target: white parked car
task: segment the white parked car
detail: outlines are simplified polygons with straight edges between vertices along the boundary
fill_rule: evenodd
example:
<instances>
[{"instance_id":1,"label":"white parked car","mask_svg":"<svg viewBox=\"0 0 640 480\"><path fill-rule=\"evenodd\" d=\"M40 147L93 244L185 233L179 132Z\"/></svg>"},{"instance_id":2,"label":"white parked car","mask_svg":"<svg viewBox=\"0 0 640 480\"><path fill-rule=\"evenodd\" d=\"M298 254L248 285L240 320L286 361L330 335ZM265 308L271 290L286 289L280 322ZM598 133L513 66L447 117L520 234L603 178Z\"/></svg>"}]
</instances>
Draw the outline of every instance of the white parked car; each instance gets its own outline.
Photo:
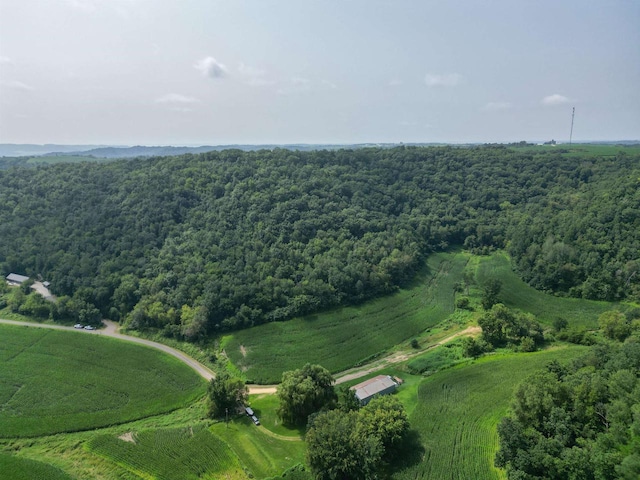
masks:
<instances>
[{"instance_id":1,"label":"white parked car","mask_svg":"<svg viewBox=\"0 0 640 480\"><path fill-rule=\"evenodd\" d=\"M74 327L76 329L81 329L85 327L81 324L75 324Z\"/></svg>"},{"instance_id":2,"label":"white parked car","mask_svg":"<svg viewBox=\"0 0 640 480\"><path fill-rule=\"evenodd\" d=\"M255 415L252 415L251 418L254 424L256 425L260 425L260 423L258 419Z\"/></svg>"},{"instance_id":3,"label":"white parked car","mask_svg":"<svg viewBox=\"0 0 640 480\"><path fill-rule=\"evenodd\" d=\"M95 330L95 328L93 326L89 325L88 325L83 328L86 330Z\"/></svg>"}]
</instances>

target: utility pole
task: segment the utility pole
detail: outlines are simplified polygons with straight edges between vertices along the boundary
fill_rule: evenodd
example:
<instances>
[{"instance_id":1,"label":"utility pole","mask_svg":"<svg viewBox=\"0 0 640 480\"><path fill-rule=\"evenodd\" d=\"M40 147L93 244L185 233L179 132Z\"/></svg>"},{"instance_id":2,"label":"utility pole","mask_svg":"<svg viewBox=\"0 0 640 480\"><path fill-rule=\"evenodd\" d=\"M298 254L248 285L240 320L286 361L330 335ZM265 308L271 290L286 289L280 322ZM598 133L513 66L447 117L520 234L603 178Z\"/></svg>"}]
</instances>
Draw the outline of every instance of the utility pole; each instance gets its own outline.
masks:
<instances>
[{"instance_id":1,"label":"utility pole","mask_svg":"<svg viewBox=\"0 0 640 480\"><path fill-rule=\"evenodd\" d=\"M573 144L572 143L572 136L574 121L575 111L575 107L573 107L572 112L571 128L570 133L570 138L569 145Z\"/></svg>"}]
</instances>

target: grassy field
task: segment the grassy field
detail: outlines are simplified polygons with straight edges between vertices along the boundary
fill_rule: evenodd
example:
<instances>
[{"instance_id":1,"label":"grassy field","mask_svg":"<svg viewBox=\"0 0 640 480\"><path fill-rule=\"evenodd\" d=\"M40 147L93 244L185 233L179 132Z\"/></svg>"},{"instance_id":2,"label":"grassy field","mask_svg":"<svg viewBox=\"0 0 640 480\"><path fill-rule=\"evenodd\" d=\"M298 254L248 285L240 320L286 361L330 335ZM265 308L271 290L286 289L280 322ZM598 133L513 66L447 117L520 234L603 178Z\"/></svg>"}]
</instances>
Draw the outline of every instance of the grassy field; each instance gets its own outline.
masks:
<instances>
[{"instance_id":1,"label":"grassy field","mask_svg":"<svg viewBox=\"0 0 640 480\"><path fill-rule=\"evenodd\" d=\"M477 267L476 276L481 286L488 278L496 278L502 280L502 288L498 299L507 306L534 314L540 323L549 325L558 317L566 319L571 327L594 329L598 329L598 318L601 313L616 308L616 304L607 302L558 297L544 293L534 289L521 280L511 269L509 258L505 254L497 253L487 257L474 257L470 263L469 268Z\"/></svg>"},{"instance_id":2,"label":"grassy field","mask_svg":"<svg viewBox=\"0 0 640 480\"><path fill-rule=\"evenodd\" d=\"M292 427L284 425L277 415L277 410L279 406L279 400L277 395L273 394L260 394L256 395L250 395L249 400L249 404L260 420L262 426L277 435L302 440L306 432L306 427Z\"/></svg>"},{"instance_id":3,"label":"grassy field","mask_svg":"<svg viewBox=\"0 0 640 480\"><path fill-rule=\"evenodd\" d=\"M155 350L107 338L74 332L65 332L34 328L0 325L0 430L2 437L25 437L81 430L116 424L170 411L191 402L204 394L206 384L196 373L176 359Z\"/></svg>"},{"instance_id":4,"label":"grassy field","mask_svg":"<svg viewBox=\"0 0 640 480\"><path fill-rule=\"evenodd\" d=\"M466 255L459 253L440 253L429 256L426 270L417 278L412 287L400 291L393 295L377 299L358 306L348 307L284 322L273 323L237 332L222 339L222 344L231 361L244 372L248 380L258 383L279 382L283 371L299 368L307 362L318 363L333 372L340 371L360 363L398 344L443 321L454 311L453 285L460 277L468 259Z\"/></svg>"},{"instance_id":5,"label":"grassy field","mask_svg":"<svg viewBox=\"0 0 640 480\"><path fill-rule=\"evenodd\" d=\"M273 323L234 333L222 338L222 344L231 361L251 382L262 383L278 382L283 371L298 368L307 362L319 363L334 373L359 364L446 321L458 324L473 323L481 312L479 305L482 284L489 278L499 278L503 285L499 299L509 307L532 313L544 324L549 325L558 317L566 319L570 327L596 330L599 314L619 306L611 303L553 296L536 290L525 283L511 269L509 258L503 253L496 253L490 256L477 256L465 253L436 253L428 258L428 267L412 286L388 297L380 298L356 307L348 307L285 322ZM477 282L470 290L471 303L476 311L454 310L453 284L462 281L464 270L475 275ZM441 353L433 353L432 358L424 361L438 363ZM424 367L416 364L417 370Z\"/></svg>"},{"instance_id":6,"label":"grassy field","mask_svg":"<svg viewBox=\"0 0 640 480\"><path fill-rule=\"evenodd\" d=\"M304 461L306 446L304 442L293 440L293 441L277 438L262 429L255 426L248 417L243 416L227 424L219 423L212 426L211 431L228 443L246 469L252 473L255 478L261 479L267 477L280 475L284 470Z\"/></svg>"},{"instance_id":7,"label":"grassy field","mask_svg":"<svg viewBox=\"0 0 640 480\"><path fill-rule=\"evenodd\" d=\"M247 478L236 457L227 444L204 427L196 427L152 430L120 436L108 435L98 436L88 443L89 450L103 456L117 464L142 477L166 480L188 480L225 478L230 480Z\"/></svg>"},{"instance_id":8,"label":"grassy field","mask_svg":"<svg viewBox=\"0 0 640 480\"><path fill-rule=\"evenodd\" d=\"M396 473L393 478L400 480L406 479L473 480L506 478L504 474L493 467L493 460L497 447L496 426L501 417L506 414L511 395L518 383L526 376L554 359L561 361L573 358L584 351L584 347L571 347L528 354L512 354L504 356L489 356L470 365L451 368L424 379L419 387L417 405L410 417L411 426L418 431L423 449L421 460Z\"/></svg>"}]
</instances>

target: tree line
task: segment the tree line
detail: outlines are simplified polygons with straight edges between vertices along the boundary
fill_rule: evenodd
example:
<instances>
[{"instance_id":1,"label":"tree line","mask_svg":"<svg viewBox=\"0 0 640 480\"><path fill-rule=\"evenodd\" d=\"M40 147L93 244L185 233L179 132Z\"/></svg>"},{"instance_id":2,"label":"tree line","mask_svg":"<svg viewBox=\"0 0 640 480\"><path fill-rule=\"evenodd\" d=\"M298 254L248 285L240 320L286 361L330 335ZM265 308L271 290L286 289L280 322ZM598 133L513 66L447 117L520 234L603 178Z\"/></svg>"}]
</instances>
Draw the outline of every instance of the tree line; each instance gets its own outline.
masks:
<instances>
[{"instance_id":1,"label":"tree line","mask_svg":"<svg viewBox=\"0 0 640 480\"><path fill-rule=\"evenodd\" d=\"M118 320L135 329L158 329L168 336L194 340L212 333L281 320L389 293L410 281L428 253L458 245L480 254L506 247L518 272L536 288L563 295L610 300L640 297L640 214L640 156L622 152L613 157L597 158L554 152L521 151L500 146L468 147L407 147L301 152L277 149L248 152L233 150L200 154L102 163L62 164L0 171L0 272L41 276L51 282L53 292L74 310Z\"/></svg>"}]
</instances>

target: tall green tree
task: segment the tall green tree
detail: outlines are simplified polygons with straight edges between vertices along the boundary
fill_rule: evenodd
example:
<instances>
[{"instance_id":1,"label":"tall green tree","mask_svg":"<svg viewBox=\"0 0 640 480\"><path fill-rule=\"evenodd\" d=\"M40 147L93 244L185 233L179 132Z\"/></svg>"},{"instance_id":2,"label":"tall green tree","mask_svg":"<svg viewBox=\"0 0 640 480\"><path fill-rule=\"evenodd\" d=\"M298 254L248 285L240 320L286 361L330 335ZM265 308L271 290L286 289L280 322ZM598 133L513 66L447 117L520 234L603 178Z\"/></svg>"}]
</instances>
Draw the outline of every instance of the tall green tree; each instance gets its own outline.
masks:
<instances>
[{"instance_id":1,"label":"tall green tree","mask_svg":"<svg viewBox=\"0 0 640 480\"><path fill-rule=\"evenodd\" d=\"M373 399L363 408L359 412L357 424L357 435L364 438L365 437L373 436L379 439L387 456L393 453L400 445L409 429L409 423L407 415L402 404L397 397L390 395L385 395Z\"/></svg>"},{"instance_id":2,"label":"tall green tree","mask_svg":"<svg viewBox=\"0 0 640 480\"><path fill-rule=\"evenodd\" d=\"M242 380L231 376L228 372L223 371L210 381L208 388L208 398L209 402L208 415L213 418L219 418L223 416L227 413L233 414L240 407L245 404L248 396L248 389Z\"/></svg>"},{"instance_id":3,"label":"tall green tree","mask_svg":"<svg viewBox=\"0 0 640 480\"><path fill-rule=\"evenodd\" d=\"M307 460L316 480L371 479L380 478L382 466L400 451L409 429L409 423L403 406L397 398L392 396L383 396L375 399L359 410L351 410L347 411L338 409L320 413L312 419L306 436L307 448Z\"/></svg>"},{"instance_id":4,"label":"tall green tree","mask_svg":"<svg viewBox=\"0 0 640 480\"><path fill-rule=\"evenodd\" d=\"M499 302L499 294L502 288L502 282L498 279L492 278L487 281L483 287L483 291L481 299L481 303L484 310L490 310L493 306Z\"/></svg>"},{"instance_id":5,"label":"tall green tree","mask_svg":"<svg viewBox=\"0 0 640 480\"><path fill-rule=\"evenodd\" d=\"M333 384L334 380L329 371L319 365L314 365L307 363L303 368L283 373L281 382L277 390L279 401L278 415L285 423L295 425L304 425L311 414L317 412L324 407L333 406L337 399Z\"/></svg>"},{"instance_id":6,"label":"tall green tree","mask_svg":"<svg viewBox=\"0 0 640 480\"><path fill-rule=\"evenodd\" d=\"M333 410L320 414L315 418L306 435L305 440L307 444L307 461L316 480L350 480L354 479L371 480L377 478L377 472L384 450L381 440L375 436L358 436L356 432L358 413L354 411L348 412Z\"/></svg>"}]
</instances>

